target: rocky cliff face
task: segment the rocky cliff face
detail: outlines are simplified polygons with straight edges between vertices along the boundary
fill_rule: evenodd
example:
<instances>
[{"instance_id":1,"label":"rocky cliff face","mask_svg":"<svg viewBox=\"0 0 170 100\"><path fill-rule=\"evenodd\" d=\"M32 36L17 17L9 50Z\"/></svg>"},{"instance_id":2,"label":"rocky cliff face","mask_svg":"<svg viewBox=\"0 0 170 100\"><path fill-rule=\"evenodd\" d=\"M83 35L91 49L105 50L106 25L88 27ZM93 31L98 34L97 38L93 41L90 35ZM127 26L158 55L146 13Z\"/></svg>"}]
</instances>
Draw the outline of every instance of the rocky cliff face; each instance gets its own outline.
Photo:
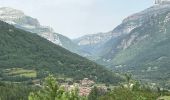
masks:
<instances>
[{"instance_id":1,"label":"rocky cliff face","mask_svg":"<svg viewBox=\"0 0 170 100\"><path fill-rule=\"evenodd\" d=\"M155 0L155 4L156 4L160 5L169 3L170 5L170 0Z\"/></svg>"},{"instance_id":2,"label":"rocky cliff face","mask_svg":"<svg viewBox=\"0 0 170 100\"><path fill-rule=\"evenodd\" d=\"M5 7L1 8L0 9L0 20L4 21L15 26L16 27L30 32L35 33L45 38L50 41L67 49L73 52L77 52L77 45L73 43L70 39L55 32L54 31L51 27L45 26L40 25L39 21L36 19L26 15L22 11L11 8Z\"/></svg>"},{"instance_id":3,"label":"rocky cliff face","mask_svg":"<svg viewBox=\"0 0 170 100\"><path fill-rule=\"evenodd\" d=\"M133 73L135 77L148 82L148 81L157 83L162 85L163 83L166 87L170 86L167 84L169 77L170 79L169 74L170 54L169 49L170 51L170 5L168 4L164 4L160 5L155 5L143 11L130 16L123 21L121 25L120 25L115 29L112 31L117 33L120 34L117 38L113 36L105 45L105 50L108 46L109 50L108 51L104 50L107 53L102 56L98 61L113 68L116 71L121 71ZM127 30L129 26L132 27L129 32ZM122 31L125 30L127 31ZM161 80L162 82L159 81Z\"/></svg>"},{"instance_id":4,"label":"rocky cliff face","mask_svg":"<svg viewBox=\"0 0 170 100\"><path fill-rule=\"evenodd\" d=\"M63 45L58 41L60 41L56 36L54 33L54 30L53 32L52 28L45 26L41 26L37 19L33 18L30 17L26 15L21 11L15 9L4 7L2 8L0 8L0 20L2 20L10 24L12 24L18 27L18 28L22 28L26 30L34 33L38 33L38 34L54 43L57 43L59 45Z\"/></svg>"},{"instance_id":5,"label":"rocky cliff face","mask_svg":"<svg viewBox=\"0 0 170 100\"><path fill-rule=\"evenodd\" d=\"M83 56L90 58L94 58L96 59L97 54L104 43L106 43L110 38L111 40L112 34L113 33L109 32L107 33L100 33L88 35L84 36L74 40L74 42L78 45L79 45L80 50L84 52L84 55Z\"/></svg>"},{"instance_id":6,"label":"rocky cliff face","mask_svg":"<svg viewBox=\"0 0 170 100\"><path fill-rule=\"evenodd\" d=\"M163 84L167 86L169 85L159 81L163 79L166 82L168 82L169 76L170 52L169 53L170 47L170 3L166 3L164 4L155 5L138 13L136 13L124 19L120 25L119 25L114 29L108 33L96 34L88 36L85 36L79 39L77 43L82 47L92 53L91 57L97 58L95 59L94 59L97 63L102 64L111 68L115 71L119 71L130 72L134 74L136 78L138 78L145 81L155 82L162 85Z\"/></svg>"},{"instance_id":7,"label":"rocky cliff face","mask_svg":"<svg viewBox=\"0 0 170 100\"><path fill-rule=\"evenodd\" d=\"M107 32L109 33L100 33L88 35L84 36L74 40L79 46L92 45L96 44L100 44L108 40L112 37L111 34L111 32Z\"/></svg>"},{"instance_id":8,"label":"rocky cliff face","mask_svg":"<svg viewBox=\"0 0 170 100\"><path fill-rule=\"evenodd\" d=\"M114 29L113 30L106 33L101 33L89 35L84 36L74 40L75 43L80 46L81 50L85 51L89 53L90 58L97 58L94 60L103 59L109 62L110 56L105 56L108 55L106 54L111 55L106 52L110 52L114 53L118 50L115 50L115 46L120 39L121 38L128 34L134 29L141 26L144 21L141 21L143 20L138 18L141 16L139 16L134 15L127 18L119 25ZM129 42L127 46L130 45L130 42ZM124 48L126 48L125 46Z\"/></svg>"},{"instance_id":9,"label":"rocky cliff face","mask_svg":"<svg viewBox=\"0 0 170 100\"><path fill-rule=\"evenodd\" d=\"M112 32L112 37L109 41L104 44L104 48L105 47L103 51L106 52L105 48L106 50L107 47L107 53L103 53L103 55L99 58L110 60L108 59L113 59L117 52L124 50L130 47L137 42L136 41L136 40L141 41L148 37L149 35L150 34L146 34L144 35L139 37L139 36L135 34L131 35L129 34L131 33L135 30L141 27L143 27L144 24L150 22L150 20L155 18L156 16L161 15L165 13L170 10L170 6L169 4L166 4L162 5L155 5L143 11L132 15L124 19L120 25L115 28ZM160 24L160 31L166 31L166 30L162 24L158 23L159 26ZM168 15L165 19L165 21L168 21ZM155 23L150 23L153 24Z\"/></svg>"}]
</instances>

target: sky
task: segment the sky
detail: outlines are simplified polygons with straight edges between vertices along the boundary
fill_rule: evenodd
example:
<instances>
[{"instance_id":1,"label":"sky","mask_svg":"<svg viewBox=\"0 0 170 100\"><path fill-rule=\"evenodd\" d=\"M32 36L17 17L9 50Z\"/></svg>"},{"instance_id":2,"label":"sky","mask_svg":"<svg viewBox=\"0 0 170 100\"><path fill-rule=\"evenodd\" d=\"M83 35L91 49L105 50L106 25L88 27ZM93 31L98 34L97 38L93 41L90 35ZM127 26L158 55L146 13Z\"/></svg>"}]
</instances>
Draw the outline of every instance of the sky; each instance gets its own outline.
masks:
<instances>
[{"instance_id":1,"label":"sky","mask_svg":"<svg viewBox=\"0 0 170 100\"><path fill-rule=\"evenodd\" d=\"M107 32L112 30L118 25L122 22L122 20L132 14L136 13L145 9L153 5L154 4L154 0L0 0L0 7L11 7L17 9L22 10L25 14L38 19L42 26L43 25L52 27L55 31L56 32L66 36L73 39L88 34L92 34L102 32Z\"/></svg>"}]
</instances>

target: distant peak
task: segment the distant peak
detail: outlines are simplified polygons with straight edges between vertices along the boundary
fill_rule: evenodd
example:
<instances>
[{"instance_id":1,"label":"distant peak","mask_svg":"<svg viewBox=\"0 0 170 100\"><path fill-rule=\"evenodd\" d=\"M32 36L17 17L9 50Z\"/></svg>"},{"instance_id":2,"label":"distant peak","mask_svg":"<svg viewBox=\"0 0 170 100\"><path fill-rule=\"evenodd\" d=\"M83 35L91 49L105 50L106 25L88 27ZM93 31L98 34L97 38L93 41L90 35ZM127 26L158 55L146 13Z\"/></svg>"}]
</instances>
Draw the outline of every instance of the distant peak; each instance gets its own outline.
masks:
<instances>
[{"instance_id":1,"label":"distant peak","mask_svg":"<svg viewBox=\"0 0 170 100\"><path fill-rule=\"evenodd\" d=\"M161 5L164 4L170 4L170 0L155 0L155 4Z\"/></svg>"},{"instance_id":2,"label":"distant peak","mask_svg":"<svg viewBox=\"0 0 170 100\"><path fill-rule=\"evenodd\" d=\"M23 17L24 16L25 16L24 12L23 12L20 10L15 9L13 8L7 7L4 7L0 8L0 20L8 21L18 19Z\"/></svg>"},{"instance_id":3,"label":"distant peak","mask_svg":"<svg viewBox=\"0 0 170 100\"><path fill-rule=\"evenodd\" d=\"M25 13L20 10L15 9L10 7L1 7L0 10L0 14L9 14L7 13L14 14L18 14L16 15L20 14L18 15L25 15L23 14Z\"/></svg>"},{"instance_id":4,"label":"distant peak","mask_svg":"<svg viewBox=\"0 0 170 100\"><path fill-rule=\"evenodd\" d=\"M9 7L1 7L0 9L3 10L16 10L16 9Z\"/></svg>"}]
</instances>

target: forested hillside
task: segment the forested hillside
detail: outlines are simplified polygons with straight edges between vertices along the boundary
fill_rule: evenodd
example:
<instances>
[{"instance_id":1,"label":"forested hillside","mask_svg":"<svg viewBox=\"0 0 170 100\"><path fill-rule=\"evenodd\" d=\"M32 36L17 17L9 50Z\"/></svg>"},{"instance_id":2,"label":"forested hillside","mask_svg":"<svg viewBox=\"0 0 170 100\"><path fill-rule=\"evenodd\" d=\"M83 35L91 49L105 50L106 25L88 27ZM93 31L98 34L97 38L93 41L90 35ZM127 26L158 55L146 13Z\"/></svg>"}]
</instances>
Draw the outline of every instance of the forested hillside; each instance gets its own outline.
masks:
<instances>
[{"instance_id":1,"label":"forested hillside","mask_svg":"<svg viewBox=\"0 0 170 100\"><path fill-rule=\"evenodd\" d=\"M11 72L8 71L12 68L20 68L28 70L34 70L36 71L38 75L37 76L41 77L44 73L48 72L49 73L53 73L56 75L60 75L72 78L78 80L86 77L94 80L99 82L103 82L116 83L120 81L120 77L115 77L113 73L105 69L101 66L94 63L82 57L68 51L61 47L56 45L41 37L35 34L30 33L16 28L1 21L0 24L0 64L1 72L2 80L4 75L5 77L7 72L11 76ZM13 75L17 74L12 72L12 75Z\"/></svg>"}]
</instances>

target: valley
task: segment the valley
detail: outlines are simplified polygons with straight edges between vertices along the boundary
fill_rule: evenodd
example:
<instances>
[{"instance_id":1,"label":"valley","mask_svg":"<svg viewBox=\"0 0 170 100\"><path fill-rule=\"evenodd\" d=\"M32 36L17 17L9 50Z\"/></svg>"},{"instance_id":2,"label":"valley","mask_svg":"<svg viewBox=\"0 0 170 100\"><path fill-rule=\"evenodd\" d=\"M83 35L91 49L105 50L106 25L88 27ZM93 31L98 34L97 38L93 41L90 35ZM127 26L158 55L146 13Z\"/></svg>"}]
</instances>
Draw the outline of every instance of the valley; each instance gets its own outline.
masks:
<instances>
[{"instance_id":1,"label":"valley","mask_svg":"<svg viewBox=\"0 0 170 100\"><path fill-rule=\"evenodd\" d=\"M48 26L41 25L38 19L25 14L23 11L9 7L1 7L0 10L0 92L0 100L169 100L170 92L170 35L170 0L155 0L155 4L152 6L144 10L131 15L122 20L122 23L118 25L110 31L106 32L101 32L94 34L88 34L78 38L71 39L68 37L54 31L54 29Z\"/></svg>"},{"instance_id":2,"label":"valley","mask_svg":"<svg viewBox=\"0 0 170 100\"><path fill-rule=\"evenodd\" d=\"M102 33L104 34L111 35L111 38L106 38L109 40L107 40L103 43L98 43L100 44L95 43L93 44L94 45L88 44L83 47L87 50L92 48L93 53L91 53L92 58L96 58L97 59L92 59L96 62L107 67L112 69L115 72L126 72L133 73L137 79L147 82L151 82L156 83L162 85L164 84L165 87L169 87L169 63L170 65L169 58L169 21L170 5L168 4L162 4L158 5L155 5L145 10L138 13L132 15L123 20L122 24L118 25L113 31L106 33ZM94 37L101 34L94 35ZM103 41L105 40L103 36ZM82 42L84 41L82 38ZM162 80L162 82L159 81ZM163 83L166 82L166 84Z\"/></svg>"}]
</instances>

